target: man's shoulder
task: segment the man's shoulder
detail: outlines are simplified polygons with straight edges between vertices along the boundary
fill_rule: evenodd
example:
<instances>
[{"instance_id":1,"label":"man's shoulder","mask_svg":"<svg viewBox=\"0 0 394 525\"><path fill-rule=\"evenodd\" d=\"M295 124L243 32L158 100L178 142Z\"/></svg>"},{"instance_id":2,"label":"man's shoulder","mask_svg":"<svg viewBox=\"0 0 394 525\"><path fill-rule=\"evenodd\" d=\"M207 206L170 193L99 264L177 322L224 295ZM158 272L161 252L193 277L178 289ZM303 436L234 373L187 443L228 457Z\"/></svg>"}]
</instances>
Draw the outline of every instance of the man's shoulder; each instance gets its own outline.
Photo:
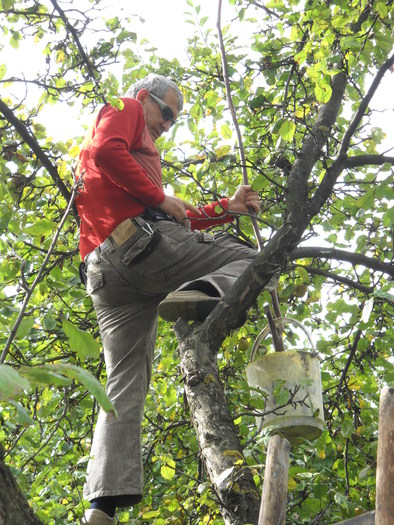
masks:
<instances>
[{"instance_id":1,"label":"man's shoulder","mask_svg":"<svg viewBox=\"0 0 394 525\"><path fill-rule=\"evenodd\" d=\"M133 124L138 130L142 130L145 125L145 121L141 104L136 99L128 97L123 97L118 99L116 103L114 101L112 104L108 103L100 109L96 123L98 124L102 119L114 119L118 124L124 121Z\"/></svg>"}]
</instances>

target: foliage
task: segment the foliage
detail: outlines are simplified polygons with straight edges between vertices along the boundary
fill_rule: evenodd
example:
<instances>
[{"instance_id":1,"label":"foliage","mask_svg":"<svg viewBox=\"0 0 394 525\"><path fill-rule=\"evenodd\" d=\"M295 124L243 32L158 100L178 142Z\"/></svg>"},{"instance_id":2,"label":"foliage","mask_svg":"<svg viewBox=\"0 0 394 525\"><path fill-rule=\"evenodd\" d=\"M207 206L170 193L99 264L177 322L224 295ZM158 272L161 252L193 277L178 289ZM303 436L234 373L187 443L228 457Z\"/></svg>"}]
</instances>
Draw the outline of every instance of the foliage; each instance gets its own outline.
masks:
<instances>
[{"instance_id":1,"label":"foliage","mask_svg":"<svg viewBox=\"0 0 394 525\"><path fill-rule=\"evenodd\" d=\"M23 54L26 44L35 49L36 71L33 77L7 75L7 63L0 64L1 99L15 120L3 112L0 121L0 289L1 349L6 346L26 296L43 263L73 187L73 167L82 136L56 142L47 135L41 114L49 109L54 116L62 106L79 107L87 123L102 100L115 103L134 80L153 70L177 79L185 93L186 110L171 134L157 141L163 158L163 181L185 200L200 203L230 194L242 181L238 147L227 104L217 33L200 4L185 0L186 18L191 30L188 49L189 64L159 57L133 29L132 21L117 15L102 21L103 0L91 0L81 3L31 0L0 0L1 44L5 57L10 46ZM374 508L376 455L379 391L394 379L391 357L393 300L389 278L392 255L392 157L383 157L381 146L385 131L369 125L371 108L350 135L348 156L354 162L343 170L323 206L311 219L302 241L317 245L320 251L291 261L281 276L278 290L282 314L300 320L312 333L321 359L326 428L318 440L293 448L290 468L288 517L291 523L331 523ZM306 197L313 199L325 179L377 70L387 59L392 47L392 7L390 2L272 0L266 3L249 0L231 0L232 22L222 28L232 95L244 141L250 183L262 193L263 205L259 222L264 240L271 239L286 217L286 180L319 109L332 95L332 78L341 68L349 77L340 115L333 129L322 129L327 141L309 179ZM92 306L78 278L78 226L76 217L70 214L31 299L0 370L1 389L0 440L20 486L43 523L77 523L85 505L81 494L97 405L91 394L101 395L95 383L87 390L75 381L86 369L105 382L102 357L98 355L99 336ZM161 322L153 377L144 424L145 496L141 505L120 514L120 522L222 524L215 494L205 474L179 374L175 337L169 325ZM245 453L236 467L252 469L257 488L261 491L266 438L255 434L254 414L265 402L251 395L244 372L253 340L265 325L263 305L271 300L263 293L244 326L228 336L218 355L221 377ZM235 225L244 237L253 238L250 220L242 216ZM15 397L8 382L10 368L21 391ZM330 254L321 247L347 250L348 259ZM366 255L363 265L352 255Z\"/></svg>"}]
</instances>

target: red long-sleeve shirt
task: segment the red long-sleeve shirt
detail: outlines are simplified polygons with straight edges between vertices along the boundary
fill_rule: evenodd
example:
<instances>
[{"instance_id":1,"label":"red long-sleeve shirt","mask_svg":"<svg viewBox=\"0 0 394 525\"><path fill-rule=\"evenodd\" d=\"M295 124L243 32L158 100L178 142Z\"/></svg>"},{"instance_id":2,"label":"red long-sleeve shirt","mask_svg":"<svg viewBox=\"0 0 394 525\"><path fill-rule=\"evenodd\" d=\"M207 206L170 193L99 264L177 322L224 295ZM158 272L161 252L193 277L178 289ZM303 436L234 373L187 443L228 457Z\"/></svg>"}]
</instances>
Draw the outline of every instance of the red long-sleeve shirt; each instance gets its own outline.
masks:
<instances>
[{"instance_id":1,"label":"red long-sleeve shirt","mask_svg":"<svg viewBox=\"0 0 394 525\"><path fill-rule=\"evenodd\" d=\"M160 157L146 126L142 106L136 99L123 98L124 107L121 111L109 105L101 109L94 124L88 133L82 146L77 170L78 176L82 177L83 185L76 198L76 204L81 221L80 230L80 252L82 259L103 242L106 237L125 219L141 215L147 207L157 208L165 197L162 185ZM192 229L202 229L219 223L232 221L227 213L219 214L215 212L218 201L203 207L204 216L212 217L212 220L196 221L197 216L187 210L187 214L191 220ZM227 209L227 199L221 199L220 203L223 208Z\"/></svg>"}]
</instances>

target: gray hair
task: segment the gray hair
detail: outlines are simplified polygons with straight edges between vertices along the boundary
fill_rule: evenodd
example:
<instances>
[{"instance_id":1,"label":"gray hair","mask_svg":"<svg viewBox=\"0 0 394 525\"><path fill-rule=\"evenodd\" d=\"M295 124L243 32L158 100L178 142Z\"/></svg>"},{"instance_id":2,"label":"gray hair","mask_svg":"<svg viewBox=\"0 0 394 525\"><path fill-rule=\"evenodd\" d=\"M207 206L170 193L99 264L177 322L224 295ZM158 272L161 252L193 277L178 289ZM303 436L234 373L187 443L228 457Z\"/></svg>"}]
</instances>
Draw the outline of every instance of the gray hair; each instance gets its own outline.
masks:
<instances>
[{"instance_id":1,"label":"gray hair","mask_svg":"<svg viewBox=\"0 0 394 525\"><path fill-rule=\"evenodd\" d=\"M177 84L173 81L169 79L162 75L154 74L153 73L148 75L143 79L137 82L131 86L126 95L135 99L137 94L141 89L147 89L151 93L161 99L163 99L170 88L177 94L178 108L179 113L183 108L183 96Z\"/></svg>"}]
</instances>

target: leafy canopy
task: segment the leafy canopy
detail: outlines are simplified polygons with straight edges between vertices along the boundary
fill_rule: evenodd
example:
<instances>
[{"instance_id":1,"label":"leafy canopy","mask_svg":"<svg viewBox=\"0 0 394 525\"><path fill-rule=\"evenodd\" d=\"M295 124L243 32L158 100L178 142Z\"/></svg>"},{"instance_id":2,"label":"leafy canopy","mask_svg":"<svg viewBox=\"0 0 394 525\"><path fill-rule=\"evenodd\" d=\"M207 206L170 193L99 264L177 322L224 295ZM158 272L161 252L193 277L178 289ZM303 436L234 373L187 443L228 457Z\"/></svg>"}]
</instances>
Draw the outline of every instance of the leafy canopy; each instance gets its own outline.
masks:
<instances>
[{"instance_id":1,"label":"leafy canopy","mask_svg":"<svg viewBox=\"0 0 394 525\"><path fill-rule=\"evenodd\" d=\"M133 22L114 7L109 18L102 18L103 0L76 2L25 0L0 0L2 58L0 65L0 305L2 364L0 368L0 439L19 484L42 523L77 523L86 503L80 499L98 402L111 410L95 378L106 380L93 308L78 278L78 219L71 211L59 230L74 185L73 170L83 137L55 140L46 133L44 114L55 115L64 107L80 111L86 125L101 102L115 103L135 80L154 70L177 80L183 89L187 108L172 132L157 142L163 158L163 182L180 197L197 204L231 194L242 181L239 145L228 109L218 34L203 2L185 1L185 23L189 26L188 63L162 57L159 50L151 48L146 34L135 34ZM392 5L381 0L364 1L230 0L231 20L221 23L232 97L243 139L249 181L261 194L263 203L259 223L264 243L269 241L288 216L288 178L321 107L333 97L333 77L343 70L347 79L339 116L331 129L320 126L325 142L305 184L299 187L310 218L299 246L316 248L291 259L282 274L278 289L282 315L298 319L312 334L321 358L326 427L320 439L293 449L290 471L288 512L292 523L331 523L374 508L378 402L381 386L392 383L393 297L390 292L393 213L392 160L381 146L386 130L369 125L373 105L367 104L354 130L351 125L376 74L392 52ZM159 525L188 522L222 524L216 497L200 461L196 435L183 399L183 383L178 371L177 342L170 326L160 322L154 373L143 426L146 483L143 504L120 514L121 523L131 519ZM245 454L237 466L251 468L257 489L261 491L266 438L255 435L255 410L264 409L264 399L252 396L244 372L254 339L266 324L263 307L271 298L263 293L242 329L228 335L218 355L221 378ZM6 62L9 50L18 59L28 46L35 67L27 74ZM346 141L347 163L330 187L330 169ZM241 216L233 227L246 238L254 238L249 219ZM56 231L59 237L44 265Z\"/></svg>"}]
</instances>

